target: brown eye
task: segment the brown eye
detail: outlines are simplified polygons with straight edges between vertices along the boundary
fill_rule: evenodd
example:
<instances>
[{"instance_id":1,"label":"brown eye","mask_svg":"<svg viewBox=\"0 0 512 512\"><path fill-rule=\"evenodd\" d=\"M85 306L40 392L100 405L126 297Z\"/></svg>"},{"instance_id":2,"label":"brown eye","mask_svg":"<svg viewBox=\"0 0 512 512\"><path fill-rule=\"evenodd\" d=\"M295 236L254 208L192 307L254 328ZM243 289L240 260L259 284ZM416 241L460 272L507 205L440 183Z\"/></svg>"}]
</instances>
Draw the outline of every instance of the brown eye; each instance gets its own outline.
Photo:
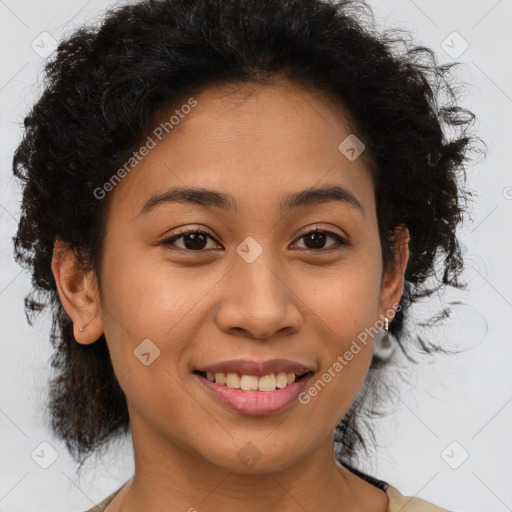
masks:
<instances>
[{"instance_id":1,"label":"brown eye","mask_svg":"<svg viewBox=\"0 0 512 512\"><path fill-rule=\"evenodd\" d=\"M299 240L303 239L306 246L305 249L314 250L323 250L327 239L331 238L335 239L338 244L343 245L348 245L348 243L341 237L337 234L330 231L320 230L316 229L309 232L302 236L301 236ZM337 244L332 244L327 247L330 247Z\"/></svg>"},{"instance_id":2,"label":"brown eye","mask_svg":"<svg viewBox=\"0 0 512 512\"><path fill-rule=\"evenodd\" d=\"M171 245L175 245L175 241L182 239L183 243L182 249L187 250L199 252L206 248L207 243L209 239L213 240L213 238L207 233L203 231L193 230L189 230L167 239L161 243L166 246Z\"/></svg>"},{"instance_id":3,"label":"brown eye","mask_svg":"<svg viewBox=\"0 0 512 512\"><path fill-rule=\"evenodd\" d=\"M215 241L209 233L203 231L191 229L178 234L163 241L161 245L168 246L174 246L180 249L196 252L203 252L216 247L207 247L208 239ZM300 237L299 240L304 240L305 247L299 249L311 250L317 252L328 249L337 244L332 244L325 248L326 241L330 238L335 240L339 245L348 246L349 244L339 235L330 231L315 229ZM175 243L179 240L183 241L181 246Z\"/></svg>"}]
</instances>

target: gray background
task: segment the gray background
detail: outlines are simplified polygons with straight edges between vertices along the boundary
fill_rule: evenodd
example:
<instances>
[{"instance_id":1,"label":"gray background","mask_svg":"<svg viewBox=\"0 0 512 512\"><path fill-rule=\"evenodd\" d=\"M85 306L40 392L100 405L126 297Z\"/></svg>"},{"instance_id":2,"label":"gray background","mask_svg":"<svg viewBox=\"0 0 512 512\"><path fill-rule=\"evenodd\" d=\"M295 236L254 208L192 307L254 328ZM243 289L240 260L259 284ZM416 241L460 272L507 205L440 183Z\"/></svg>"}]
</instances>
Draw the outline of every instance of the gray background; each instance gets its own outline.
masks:
<instances>
[{"instance_id":1,"label":"gray background","mask_svg":"<svg viewBox=\"0 0 512 512\"><path fill-rule=\"evenodd\" d=\"M456 75L468 85L462 103L477 115L479 135L488 143L488 155L468 168L469 186L478 193L471 218L460 233L468 263L466 277L471 283L470 292L446 293L437 304L455 299L464 301L468 305L459 309L450 324L438 331L438 337L470 347L462 356L437 358L435 363L407 371L413 387L405 393L397 386L395 412L378 423L377 436L380 445L373 460L362 468L398 487L403 494L416 495L452 510L466 512L512 510L512 383L511 360L512 277L511 264L512 175L509 154L511 131L508 124L512 111L512 65L511 0L460 1L376 0L370 2L380 28L397 27L412 31L415 42L434 48L440 62L457 61L463 63ZM0 345L2 353L0 379L0 512L33 510L59 512L87 509L125 482L134 473L130 442L120 441L100 457L89 458L81 480L76 479L76 468L61 442L55 440L45 423L44 402L50 352L48 316L40 319L32 329L26 324L22 300L30 288L30 280L13 261L11 239L17 227L21 194L11 172L12 154L20 138L22 120L41 89L41 70L46 53L52 49L50 36L58 40L82 23L100 19L105 8L116 4L105 0L31 1L0 0L0 262ZM51 460L54 449L56 460L46 469L40 466Z\"/></svg>"}]
</instances>

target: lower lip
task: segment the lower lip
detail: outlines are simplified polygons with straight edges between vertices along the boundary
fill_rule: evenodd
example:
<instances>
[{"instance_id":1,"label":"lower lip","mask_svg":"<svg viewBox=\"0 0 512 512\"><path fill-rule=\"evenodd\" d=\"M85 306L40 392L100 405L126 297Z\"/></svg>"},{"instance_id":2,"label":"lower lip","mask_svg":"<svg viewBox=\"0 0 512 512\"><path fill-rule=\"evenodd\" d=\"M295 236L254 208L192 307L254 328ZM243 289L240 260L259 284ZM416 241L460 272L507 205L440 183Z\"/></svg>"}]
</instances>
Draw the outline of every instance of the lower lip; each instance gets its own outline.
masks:
<instances>
[{"instance_id":1,"label":"lower lip","mask_svg":"<svg viewBox=\"0 0 512 512\"><path fill-rule=\"evenodd\" d=\"M312 373L307 375L300 380L289 385L283 388L279 388L274 391L265 392L259 391L245 391L238 389L233 389L223 385L221 386L198 374L194 374L207 389L222 403L234 410L246 415L265 415L279 412L285 409L295 402L298 396L302 391L313 375Z\"/></svg>"}]
</instances>

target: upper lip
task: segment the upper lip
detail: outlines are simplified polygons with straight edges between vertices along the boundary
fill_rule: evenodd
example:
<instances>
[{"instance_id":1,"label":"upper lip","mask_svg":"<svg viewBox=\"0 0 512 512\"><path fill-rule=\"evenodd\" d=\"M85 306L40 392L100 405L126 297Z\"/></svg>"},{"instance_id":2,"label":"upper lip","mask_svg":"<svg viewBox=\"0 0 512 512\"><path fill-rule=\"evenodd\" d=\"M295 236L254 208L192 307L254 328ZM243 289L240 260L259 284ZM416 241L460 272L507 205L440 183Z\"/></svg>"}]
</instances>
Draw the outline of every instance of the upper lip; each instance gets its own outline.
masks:
<instances>
[{"instance_id":1,"label":"upper lip","mask_svg":"<svg viewBox=\"0 0 512 512\"><path fill-rule=\"evenodd\" d=\"M261 376L268 375L273 373L277 374L282 372L289 373L295 373L299 375L314 371L313 369L299 362L283 359L275 359L264 361L260 361L245 359L235 359L207 365L197 369L197 371L216 373L236 373L261 377Z\"/></svg>"}]
</instances>

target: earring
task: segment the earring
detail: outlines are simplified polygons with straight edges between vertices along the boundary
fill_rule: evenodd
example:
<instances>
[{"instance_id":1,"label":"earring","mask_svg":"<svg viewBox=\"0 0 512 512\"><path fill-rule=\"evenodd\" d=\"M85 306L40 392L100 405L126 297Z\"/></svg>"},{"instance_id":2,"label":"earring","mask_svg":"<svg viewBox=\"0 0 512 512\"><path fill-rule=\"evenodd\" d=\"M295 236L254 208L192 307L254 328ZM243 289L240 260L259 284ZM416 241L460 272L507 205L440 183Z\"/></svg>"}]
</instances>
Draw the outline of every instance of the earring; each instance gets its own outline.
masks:
<instances>
[{"instance_id":1,"label":"earring","mask_svg":"<svg viewBox=\"0 0 512 512\"><path fill-rule=\"evenodd\" d=\"M387 317L385 317L385 322L384 329L380 329L375 337L374 342L373 352L374 356L383 361L389 360L395 349L395 345L392 341L392 337L389 331L389 321Z\"/></svg>"}]
</instances>

